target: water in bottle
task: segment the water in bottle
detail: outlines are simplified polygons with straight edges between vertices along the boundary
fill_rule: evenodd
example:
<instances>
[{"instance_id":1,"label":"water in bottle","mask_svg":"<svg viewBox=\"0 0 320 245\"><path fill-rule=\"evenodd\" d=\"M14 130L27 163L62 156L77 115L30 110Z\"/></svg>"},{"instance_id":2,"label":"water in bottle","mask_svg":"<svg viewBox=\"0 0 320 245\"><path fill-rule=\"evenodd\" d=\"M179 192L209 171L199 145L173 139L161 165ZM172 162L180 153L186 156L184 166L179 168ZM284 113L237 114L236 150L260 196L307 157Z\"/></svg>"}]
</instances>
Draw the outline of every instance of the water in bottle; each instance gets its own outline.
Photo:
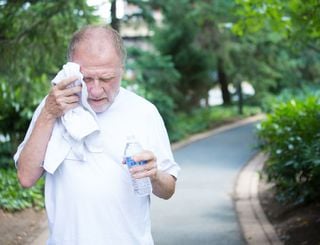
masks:
<instances>
[{"instance_id":1,"label":"water in bottle","mask_svg":"<svg viewBox=\"0 0 320 245\"><path fill-rule=\"evenodd\" d=\"M127 137L127 142L124 153L125 162L129 169L133 167L133 166L142 165L146 163L147 162L143 161L138 162L134 161L132 157L137 154L141 152L142 152L142 148L140 144L135 138L134 136L131 136ZM145 196L150 195L152 191L152 187L151 182L149 177L145 177L140 179L136 179L132 177L132 182L135 194L139 196Z\"/></svg>"}]
</instances>

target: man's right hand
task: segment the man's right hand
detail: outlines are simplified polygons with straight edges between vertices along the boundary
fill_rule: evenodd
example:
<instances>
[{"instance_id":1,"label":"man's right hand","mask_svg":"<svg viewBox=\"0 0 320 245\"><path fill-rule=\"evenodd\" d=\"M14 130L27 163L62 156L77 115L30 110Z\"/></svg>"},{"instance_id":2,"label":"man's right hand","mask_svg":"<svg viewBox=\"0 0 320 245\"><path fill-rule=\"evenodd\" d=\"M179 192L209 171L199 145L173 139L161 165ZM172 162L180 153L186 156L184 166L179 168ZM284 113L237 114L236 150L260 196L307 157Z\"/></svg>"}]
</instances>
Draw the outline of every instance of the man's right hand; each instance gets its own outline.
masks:
<instances>
[{"instance_id":1,"label":"man's right hand","mask_svg":"<svg viewBox=\"0 0 320 245\"><path fill-rule=\"evenodd\" d=\"M67 87L70 85L76 80L79 78L74 76L66 79L61 80L58 84L52 87L49 93L45 103L44 110L46 113L51 119L55 119L61 116L69 110L76 107L77 106L80 99L77 93L81 92L81 85Z\"/></svg>"},{"instance_id":2,"label":"man's right hand","mask_svg":"<svg viewBox=\"0 0 320 245\"><path fill-rule=\"evenodd\" d=\"M71 77L60 81L61 82L52 87L48 95L43 109L36 120L31 134L19 156L18 163L18 177L21 185L27 188L33 186L42 175L44 170L41 164L44 160L48 143L50 139L55 122L55 120L69 110L77 106L80 98L76 95L81 91L81 85L67 87L79 78L75 77Z\"/></svg>"}]
</instances>

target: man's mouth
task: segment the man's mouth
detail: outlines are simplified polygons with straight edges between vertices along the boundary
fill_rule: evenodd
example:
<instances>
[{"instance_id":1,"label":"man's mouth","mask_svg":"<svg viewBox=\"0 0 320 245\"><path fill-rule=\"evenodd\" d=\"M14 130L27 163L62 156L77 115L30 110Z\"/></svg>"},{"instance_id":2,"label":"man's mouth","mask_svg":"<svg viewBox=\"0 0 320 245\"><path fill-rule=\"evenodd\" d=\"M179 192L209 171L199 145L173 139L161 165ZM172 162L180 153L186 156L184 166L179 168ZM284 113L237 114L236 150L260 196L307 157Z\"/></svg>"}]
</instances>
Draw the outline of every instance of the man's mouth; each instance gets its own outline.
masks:
<instances>
[{"instance_id":1,"label":"man's mouth","mask_svg":"<svg viewBox=\"0 0 320 245\"><path fill-rule=\"evenodd\" d=\"M105 97L101 97L103 98L88 98L88 100L93 101L100 101L108 99Z\"/></svg>"}]
</instances>

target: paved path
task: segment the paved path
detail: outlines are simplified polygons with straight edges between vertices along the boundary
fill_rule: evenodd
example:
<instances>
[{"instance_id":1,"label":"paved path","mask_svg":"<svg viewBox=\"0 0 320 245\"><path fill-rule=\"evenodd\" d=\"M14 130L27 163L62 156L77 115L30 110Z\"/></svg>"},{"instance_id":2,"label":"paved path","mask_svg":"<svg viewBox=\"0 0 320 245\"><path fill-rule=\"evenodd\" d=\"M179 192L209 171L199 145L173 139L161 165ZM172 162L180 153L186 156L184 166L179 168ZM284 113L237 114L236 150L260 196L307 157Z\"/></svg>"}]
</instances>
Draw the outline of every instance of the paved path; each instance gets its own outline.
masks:
<instances>
[{"instance_id":1,"label":"paved path","mask_svg":"<svg viewBox=\"0 0 320 245\"><path fill-rule=\"evenodd\" d=\"M184 142L174 145L182 148L174 151L175 158L182 168L177 186L176 194L169 200L163 200L153 197L151 206L153 231L155 245L176 245L180 244L187 245L222 245L226 244L231 245L242 245L246 244L239 226L234 206L233 205L232 196L234 185L237 175L241 169L251 158L255 153L254 149L255 141L253 130L255 121L260 119L258 117L221 127L212 131L197 135L188 141L194 142L184 147L180 147L186 143ZM35 245L44 245L48 234L47 235L46 221L42 226L43 232L30 244ZM256 225L256 229L260 229L259 225Z\"/></svg>"},{"instance_id":2,"label":"paved path","mask_svg":"<svg viewBox=\"0 0 320 245\"><path fill-rule=\"evenodd\" d=\"M188 245L203 245L210 244L225 245L241 245L245 243L242 233L239 226L235 210L233 204L232 196L234 185L237 175L242 167L252 158L255 153L254 147L256 143L254 135L254 122L240 127L234 128L195 142L180 149L174 152L175 158L182 168L177 186L176 193L172 199L166 201L155 198L152 199L152 216L153 234L156 245L175 245L179 244Z\"/></svg>"}]
</instances>

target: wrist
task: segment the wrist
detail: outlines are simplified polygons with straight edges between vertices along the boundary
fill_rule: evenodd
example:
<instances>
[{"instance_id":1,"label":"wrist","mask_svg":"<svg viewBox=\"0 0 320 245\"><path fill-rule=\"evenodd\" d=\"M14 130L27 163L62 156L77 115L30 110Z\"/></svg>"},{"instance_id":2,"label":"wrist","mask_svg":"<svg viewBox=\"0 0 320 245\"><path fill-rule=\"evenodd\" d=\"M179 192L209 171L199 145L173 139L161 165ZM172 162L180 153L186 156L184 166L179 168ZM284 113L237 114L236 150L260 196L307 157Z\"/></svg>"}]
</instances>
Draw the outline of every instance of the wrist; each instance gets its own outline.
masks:
<instances>
[{"instance_id":1,"label":"wrist","mask_svg":"<svg viewBox=\"0 0 320 245\"><path fill-rule=\"evenodd\" d=\"M152 183L155 183L159 181L159 175L160 173L158 169L157 169L154 174L150 176L150 179Z\"/></svg>"},{"instance_id":2,"label":"wrist","mask_svg":"<svg viewBox=\"0 0 320 245\"><path fill-rule=\"evenodd\" d=\"M56 117L49 112L46 108L47 107L44 107L41 112L39 116L39 119L45 123L52 124L54 124L56 120Z\"/></svg>"}]
</instances>

